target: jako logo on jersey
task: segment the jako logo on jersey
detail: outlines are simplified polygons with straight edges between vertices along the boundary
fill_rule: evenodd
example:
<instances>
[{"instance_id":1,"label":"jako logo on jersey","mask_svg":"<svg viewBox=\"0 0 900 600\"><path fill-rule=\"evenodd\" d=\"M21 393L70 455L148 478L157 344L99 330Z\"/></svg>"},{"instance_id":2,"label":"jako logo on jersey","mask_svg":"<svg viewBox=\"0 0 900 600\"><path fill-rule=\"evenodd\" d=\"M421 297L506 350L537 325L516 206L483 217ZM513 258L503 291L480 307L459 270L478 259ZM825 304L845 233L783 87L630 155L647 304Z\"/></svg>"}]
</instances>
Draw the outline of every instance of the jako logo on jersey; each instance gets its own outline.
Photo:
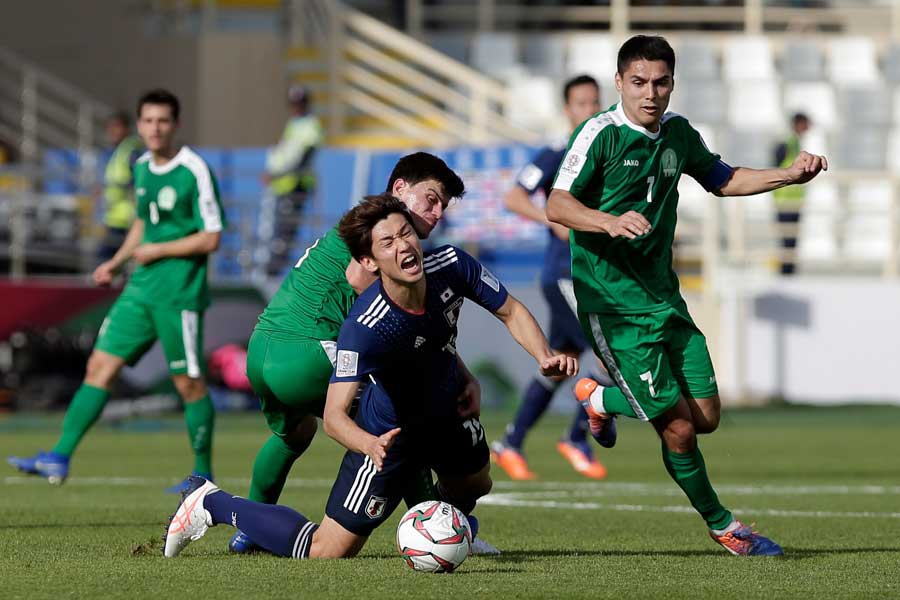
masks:
<instances>
[{"instance_id":1,"label":"jako logo on jersey","mask_svg":"<svg viewBox=\"0 0 900 600\"><path fill-rule=\"evenodd\" d=\"M157 204L161 210L172 210L176 202L177 194L174 188L170 186L165 186L158 192L157 199Z\"/></svg>"},{"instance_id":2,"label":"jako logo on jersey","mask_svg":"<svg viewBox=\"0 0 900 600\"><path fill-rule=\"evenodd\" d=\"M138 196L142 196L146 193L146 189L142 187L136 189L136 195Z\"/></svg>"},{"instance_id":3,"label":"jako logo on jersey","mask_svg":"<svg viewBox=\"0 0 900 600\"><path fill-rule=\"evenodd\" d=\"M357 375L358 363L358 353L354 351L340 350L337 353L335 373L337 377L349 377Z\"/></svg>"},{"instance_id":4,"label":"jako logo on jersey","mask_svg":"<svg viewBox=\"0 0 900 600\"><path fill-rule=\"evenodd\" d=\"M677 156L674 150L670 148L664 151L662 155L661 160L663 175L666 176L671 177L675 175L677 171Z\"/></svg>"},{"instance_id":5,"label":"jako logo on jersey","mask_svg":"<svg viewBox=\"0 0 900 600\"><path fill-rule=\"evenodd\" d=\"M446 303L453 295L452 289L448 287L445 291L441 293L440 297L442 301Z\"/></svg>"},{"instance_id":6,"label":"jako logo on jersey","mask_svg":"<svg viewBox=\"0 0 900 600\"><path fill-rule=\"evenodd\" d=\"M418 348L423 344L426 342L425 338L421 336L416 336L414 344L414 348Z\"/></svg>"},{"instance_id":7,"label":"jako logo on jersey","mask_svg":"<svg viewBox=\"0 0 900 600\"><path fill-rule=\"evenodd\" d=\"M386 498L372 495L369 499L366 505L365 514L371 519L379 518L384 512L386 504Z\"/></svg>"},{"instance_id":8,"label":"jako logo on jersey","mask_svg":"<svg viewBox=\"0 0 900 600\"><path fill-rule=\"evenodd\" d=\"M640 161L635 159L624 159L623 166L628 167L635 167L640 166Z\"/></svg>"}]
</instances>

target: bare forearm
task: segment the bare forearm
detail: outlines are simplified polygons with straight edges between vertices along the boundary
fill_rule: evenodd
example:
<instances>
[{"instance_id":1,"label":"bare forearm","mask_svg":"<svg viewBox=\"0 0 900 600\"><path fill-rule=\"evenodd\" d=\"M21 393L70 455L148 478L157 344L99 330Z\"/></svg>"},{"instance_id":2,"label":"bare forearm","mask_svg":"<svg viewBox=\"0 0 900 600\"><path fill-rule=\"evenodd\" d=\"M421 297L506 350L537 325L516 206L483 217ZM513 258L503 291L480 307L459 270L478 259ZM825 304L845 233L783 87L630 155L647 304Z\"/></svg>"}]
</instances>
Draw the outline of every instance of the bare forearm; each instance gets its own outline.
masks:
<instances>
[{"instance_id":1,"label":"bare forearm","mask_svg":"<svg viewBox=\"0 0 900 600\"><path fill-rule=\"evenodd\" d=\"M349 415L353 399L359 389L359 382L354 383L334 383L329 386L323 416L323 425L327 434L347 449L356 452L365 453L375 437L361 429Z\"/></svg>"},{"instance_id":2,"label":"bare forearm","mask_svg":"<svg viewBox=\"0 0 900 600\"><path fill-rule=\"evenodd\" d=\"M506 195L504 201L507 209L519 215L536 222L550 224L545 213L545 212L533 204L527 191L519 186L514 186Z\"/></svg>"},{"instance_id":3,"label":"bare forearm","mask_svg":"<svg viewBox=\"0 0 900 600\"><path fill-rule=\"evenodd\" d=\"M741 196L752 195L766 192L790 185L792 181L787 169L778 168L768 169L754 169L743 167L736 167L730 178L718 191L717 195L724 196Z\"/></svg>"},{"instance_id":4,"label":"bare forearm","mask_svg":"<svg viewBox=\"0 0 900 600\"><path fill-rule=\"evenodd\" d=\"M607 233L606 225L612 215L588 208L570 193L559 189L554 189L548 199L546 214L549 221L577 231Z\"/></svg>"},{"instance_id":5,"label":"bare forearm","mask_svg":"<svg viewBox=\"0 0 900 600\"><path fill-rule=\"evenodd\" d=\"M527 351L539 363L552 355L551 349L543 332L535 319L528 309L514 297L510 295L503 307L496 313L498 318L503 321L515 341Z\"/></svg>"},{"instance_id":6,"label":"bare forearm","mask_svg":"<svg viewBox=\"0 0 900 600\"><path fill-rule=\"evenodd\" d=\"M144 231L143 222L137 218L130 228L123 243L110 260L114 270L118 270L132 255L135 249L141 244Z\"/></svg>"},{"instance_id":7,"label":"bare forearm","mask_svg":"<svg viewBox=\"0 0 900 600\"><path fill-rule=\"evenodd\" d=\"M198 232L179 239L158 244L159 251L163 257L181 257L212 253L218 248L220 233L216 232Z\"/></svg>"}]
</instances>

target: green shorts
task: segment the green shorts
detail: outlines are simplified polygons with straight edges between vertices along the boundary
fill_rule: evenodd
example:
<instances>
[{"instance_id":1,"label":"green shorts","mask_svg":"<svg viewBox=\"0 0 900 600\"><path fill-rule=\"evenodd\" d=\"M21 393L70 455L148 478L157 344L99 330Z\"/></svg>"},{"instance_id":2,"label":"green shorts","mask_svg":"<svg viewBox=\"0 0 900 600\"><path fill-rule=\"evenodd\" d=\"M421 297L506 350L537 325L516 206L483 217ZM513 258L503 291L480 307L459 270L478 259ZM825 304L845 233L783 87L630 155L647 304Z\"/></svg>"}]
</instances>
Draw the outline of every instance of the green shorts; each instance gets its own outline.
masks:
<instances>
[{"instance_id":1,"label":"green shorts","mask_svg":"<svg viewBox=\"0 0 900 600\"><path fill-rule=\"evenodd\" d=\"M170 373L174 375L185 374L193 378L200 378L206 369L202 358L203 338L203 325L202 312L152 305L131 297L120 296L110 309L101 326L95 348L123 359L129 365L135 364L151 347L158 338L161 342Z\"/></svg>"},{"instance_id":2,"label":"green shorts","mask_svg":"<svg viewBox=\"0 0 900 600\"><path fill-rule=\"evenodd\" d=\"M265 331L254 330L249 342L247 360L247 374L253 388L260 400L262 411L272 432L281 437L294 431L299 422L309 415L322 416L328 387L333 370L329 353L333 354L335 342L306 339L281 339Z\"/></svg>"},{"instance_id":3,"label":"green shorts","mask_svg":"<svg viewBox=\"0 0 900 600\"><path fill-rule=\"evenodd\" d=\"M681 396L692 398L706 398L718 393L715 375L705 338L693 321L683 301L678 305L651 313L634 315L579 313L579 320L596 354L603 362L639 418L644 421L653 419L676 405Z\"/></svg>"}]
</instances>

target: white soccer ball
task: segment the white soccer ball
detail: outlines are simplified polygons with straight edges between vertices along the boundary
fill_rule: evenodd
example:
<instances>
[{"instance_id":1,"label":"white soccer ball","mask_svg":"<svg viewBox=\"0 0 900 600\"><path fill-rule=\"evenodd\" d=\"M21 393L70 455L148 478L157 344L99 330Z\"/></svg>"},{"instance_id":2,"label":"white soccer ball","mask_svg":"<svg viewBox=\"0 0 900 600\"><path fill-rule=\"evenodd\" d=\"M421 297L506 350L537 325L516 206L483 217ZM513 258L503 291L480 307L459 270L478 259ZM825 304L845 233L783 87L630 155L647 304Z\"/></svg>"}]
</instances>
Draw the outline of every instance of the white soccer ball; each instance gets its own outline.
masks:
<instances>
[{"instance_id":1,"label":"white soccer ball","mask_svg":"<svg viewBox=\"0 0 900 600\"><path fill-rule=\"evenodd\" d=\"M452 505L440 501L430 500L418 504L408 510L402 517L397 530L397 544L399 552L409 566L415 570L427 572L453 572L468 556L473 536L466 516Z\"/></svg>"}]
</instances>

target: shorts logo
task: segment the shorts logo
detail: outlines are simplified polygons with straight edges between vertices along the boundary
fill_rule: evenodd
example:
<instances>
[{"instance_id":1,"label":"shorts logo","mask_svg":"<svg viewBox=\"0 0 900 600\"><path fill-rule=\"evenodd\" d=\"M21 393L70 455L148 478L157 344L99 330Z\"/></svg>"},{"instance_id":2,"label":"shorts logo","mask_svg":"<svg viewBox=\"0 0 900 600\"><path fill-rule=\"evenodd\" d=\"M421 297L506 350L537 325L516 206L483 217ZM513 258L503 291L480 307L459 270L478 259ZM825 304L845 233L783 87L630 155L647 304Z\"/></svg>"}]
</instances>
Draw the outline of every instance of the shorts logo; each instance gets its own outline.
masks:
<instances>
[{"instance_id":1,"label":"shorts logo","mask_svg":"<svg viewBox=\"0 0 900 600\"><path fill-rule=\"evenodd\" d=\"M414 344L414 348L418 348L426 342L425 338L421 336L416 336Z\"/></svg>"},{"instance_id":2,"label":"shorts logo","mask_svg":"<svg viewBox=\"0 0 900 600\"><path fill-rule=\"evenodd\" d=\"M178 369L185 368L187 364L186 360L184 359L180 359L182 360L177 360L169 362L169 368L172 369Z\"/></svg>"},{"instance_id":3,"label":"shorts logo","mask_svg":"<svg viewBox=\"0 0 900 600\"><path fill-rule=\"evenodd\" d=\"M500 282L486 267L482 266L481 279L487 285L496 292L500 292Z\"/></svg>"},{"instance_id":4,"label":"shorts logo","mask_svg":"<svg viewBox=\"0 0 900 600\"><path fill-rule=\"evenodd\" d=\"M386 498L372 495L369 499L366 505L365 512L370 519L376 519L382 516L384 512L387 500Z\"/></svg>"},{"instance_id":5,"label":"shorts logo","mask_svg":"<svg viewBox=\"0 0 900 600\"><path fill-rule=\"evenodd\" d=\"M442 301L446 303L453 296L453 292L451 288L447 287L441 294L440 297Z\"/></svg>"},{"instance_id":6,"label":"shorts logo","mask_svg":"<svg viewBox=\"0 0 900 600\"><path fill-rule=\"evenodd\" d=\"M668 147L663 153L661 158L662 170L664 176L671 177L675 175L677 171L677 163L678 161L677 156L674 150Z\"/></svg>"},{"instance_id":7,"label":"shorts logo","mask_svg":"<svg viewBox=\"0 0 900 600\"><path fill-rule=\"evenodd\" d=\"M161 210L172 210L176 204L177 194L174 188L170 186L165 186L158 192L157 199L157 204Z\"/></svg>"},{"instance_id":8,"label":"shorts logo","mask_svg":"<svg viewBox=\"0 0 900 600\"><path fill-rule=\"evenodd\" d=\"M357 375L358 363L358 353L354 351L340 350L337 352L336 365L336 370L335 375L338 377L349 377Z\"/></svg>"}]
</instances>

